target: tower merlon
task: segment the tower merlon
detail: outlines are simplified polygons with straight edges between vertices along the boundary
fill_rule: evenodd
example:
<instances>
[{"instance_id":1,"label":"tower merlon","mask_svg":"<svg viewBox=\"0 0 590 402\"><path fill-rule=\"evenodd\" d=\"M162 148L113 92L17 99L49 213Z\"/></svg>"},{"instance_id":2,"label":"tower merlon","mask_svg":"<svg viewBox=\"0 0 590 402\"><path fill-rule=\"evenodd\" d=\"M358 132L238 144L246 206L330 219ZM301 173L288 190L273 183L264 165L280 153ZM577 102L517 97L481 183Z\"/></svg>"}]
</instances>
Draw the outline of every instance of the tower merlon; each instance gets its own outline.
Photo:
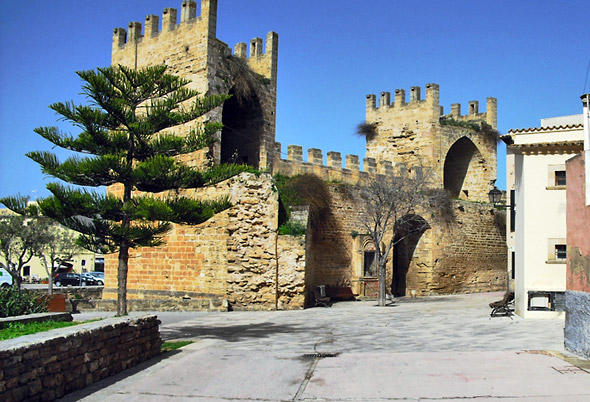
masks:
<instances>
[{"instance_id":1,"label":"tower merlon","mask_svg":"<svg viewBox=\"0 0 590 402\"><path fill-rule=\"evenodd\" d=\"M309 148L308 151L308 163L316 165L322 165L323 163L323 158L322 151L321 149L313 148Z\"/></svg>"},{"instance_id":2,"label":"tower merlon","mask_svg":"<svg viewBox=\"0 0 590 402\"><path fill-rule=\"evenodd\" d=\"M342 153L338 152L331 151L327 153L327 163L328 167L339 168L343 167L342 166L342 159L341 154Z\"/></svg>"},{"instance_id":3,"label":"tower merlon","mask_svg":"<svg viewBox=\"0 0 590 402\"><path fill-rule=\"evenodd\" d=\"M391 105L391 96L390 92L381 92L380 100L379 103L379 107L390 107Z\"/></svg>"},{"instance_id":4,"label":"tower merlon","mask_svg":"<svg viewBox=\"0 0 590 402\"><path fill-rule=\"evenodd\" d=\"M151 37L157 34L158 33L159 25L159 17L155 15L148 15L145 19L145 36L147 37Z\"/></svg>"},{"instance_id":5,"label":"tower merlon","mask_svg":"<svg viewBox=\"0 0 590 402\"><path fill-rule=\"evenodd\" d=\"M399 107L406 103L405 91L404 89L397 89L396 88L395 93L394 107Z\"/></svg>"},{"instance_id":6,"label":"tower merlon","mask_svg":"<svg viewBox=\"0 0 590 402\"><path fill-rule=\"evenodd\" d=\"M416 86L412 86L410 90L410 102L417 102L421 100L420 87Z\"/></svg>"},{"instance_id":7,"label":"tower merlon","mask_svg":"<svg viewBox=\"0 0 590 402\"><path fill-rule=\"evenodd\" d=\"M177 22L177 9L173 8L165 8L163 11L162 26L162 30L166 32L169 31L173 30L176 26Z\"/></svg>"},{"instance_id":8,"label":"tower merlon","mask_svg":"<svg viewBox=\"0 0 590 402\"><path fill-rule=\"evenodd\" d=\"M142 29L142 26L140 22L130 22L128 26L129 34L128 42L134 43L138 41L142 37L141 33Z\"/></svg>"},{"instance_id":9,"label":"tower merlon","mask_svg":"<svg viewBox=\"0 0 590 402\"><path fill-rule=\"evenodd\" d=\"M183 0L181 7L181 23L190 21L191 20L196 18L197 5L195 0Z\"/></svg>"}]
</instances>

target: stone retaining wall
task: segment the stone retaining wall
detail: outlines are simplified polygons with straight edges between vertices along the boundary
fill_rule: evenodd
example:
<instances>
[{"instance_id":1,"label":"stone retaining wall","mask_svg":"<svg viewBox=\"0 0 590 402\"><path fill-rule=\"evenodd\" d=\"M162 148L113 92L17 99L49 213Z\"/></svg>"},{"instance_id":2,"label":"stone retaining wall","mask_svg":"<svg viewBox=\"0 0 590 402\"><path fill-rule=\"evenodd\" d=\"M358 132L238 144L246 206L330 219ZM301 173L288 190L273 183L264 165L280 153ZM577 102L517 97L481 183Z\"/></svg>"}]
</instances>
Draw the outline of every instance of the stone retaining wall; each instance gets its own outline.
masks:
<instances>
[{"instance_id":1,"label":"stone retaining wall","mask_svg":"<svg viewBox=\"0 0 590 402\"><path fill-rule=\"evenodd\" d=\"M16 401L49 401L57 399L68 393L82 388L160 354L161 340L158 327L159 322L156 316L136 316L111 318L95 322L25 336L0 342L0 400L7 402Z\"/></svg>"}]
</instances>

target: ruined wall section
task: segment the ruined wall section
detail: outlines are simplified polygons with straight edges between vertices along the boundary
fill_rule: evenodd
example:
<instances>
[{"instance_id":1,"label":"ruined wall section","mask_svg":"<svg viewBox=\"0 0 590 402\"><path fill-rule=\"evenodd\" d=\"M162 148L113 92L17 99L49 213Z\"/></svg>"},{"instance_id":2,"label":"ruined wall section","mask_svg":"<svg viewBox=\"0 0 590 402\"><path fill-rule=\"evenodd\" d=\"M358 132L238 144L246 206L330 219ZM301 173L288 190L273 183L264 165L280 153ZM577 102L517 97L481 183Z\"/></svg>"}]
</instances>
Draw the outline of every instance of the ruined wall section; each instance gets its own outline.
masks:
<instances>
[{"instance_id":1,"label":"ruined wall section","mask_svg":"<svg viewBox=\"0 0 590 402\"><path fill-rule=\"evenodd\" d=\"M277 249L279 257L279 302L282 308L294 309L303 307L303 296L305 261L305 237L295 244L283 239L277 239L278 211L278 194L274 188L270 176L243 173L213 187L193 190L186 195L206 199L213 199L223 196L229 196L234 206L200 225L193 226L175 225L165 238L166 244L160 247L132 250L129 261L128 296L130 300L157 300L168 309L259 309L263 310L274 309L276 301ZM116 254L105 256L105 288L103 294L104 300L117 300Z\"/></svg>"}]
</instances>

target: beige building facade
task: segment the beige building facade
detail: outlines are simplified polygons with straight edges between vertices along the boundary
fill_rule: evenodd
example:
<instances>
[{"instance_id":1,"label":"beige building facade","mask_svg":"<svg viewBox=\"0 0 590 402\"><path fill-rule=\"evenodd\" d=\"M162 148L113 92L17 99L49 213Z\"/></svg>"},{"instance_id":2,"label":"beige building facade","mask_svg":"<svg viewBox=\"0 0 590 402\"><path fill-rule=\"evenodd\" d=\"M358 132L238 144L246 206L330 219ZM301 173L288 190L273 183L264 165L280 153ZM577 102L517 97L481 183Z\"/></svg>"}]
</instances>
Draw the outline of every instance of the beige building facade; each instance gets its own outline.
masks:
<instances>
[{"instance_id":1,"label":"beige building facade","mask_svg":"<svg viewBox=\"0 0 590 402\"><path fill-rule=\"evenodd\" d=\"M566 161L583 149L583 127L582 114L552 118L542 119L540 127L524 129L512 129L502 139L507 143L507 187L509 210L506 235L508 246L508 267L509 287L515 294L515 309L517 314L525 318L555 318L564 316L565 304L567 250L566 235L566 190L567 186Z\"/></svg>"}]
</instances>

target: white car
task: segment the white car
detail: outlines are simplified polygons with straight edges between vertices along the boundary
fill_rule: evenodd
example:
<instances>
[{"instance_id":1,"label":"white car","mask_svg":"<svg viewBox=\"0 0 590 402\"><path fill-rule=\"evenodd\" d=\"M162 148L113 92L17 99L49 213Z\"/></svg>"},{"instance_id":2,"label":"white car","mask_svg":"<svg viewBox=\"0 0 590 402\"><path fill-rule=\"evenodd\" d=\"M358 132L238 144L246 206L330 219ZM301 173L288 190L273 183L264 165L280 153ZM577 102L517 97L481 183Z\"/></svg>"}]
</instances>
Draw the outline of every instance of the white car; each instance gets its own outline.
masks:
<instances>
[{"instance_id":1,"label":"white car","mask_svg":"<svg viewBox=\"0 0 590 402\"><path fill-rule=\"evenodd\" d=\"M11 286L13 282L13 279L9 272L5 269L4 268L0 268L0 286L4 288L5 287Z\"/></svg>"}]
</instances>

